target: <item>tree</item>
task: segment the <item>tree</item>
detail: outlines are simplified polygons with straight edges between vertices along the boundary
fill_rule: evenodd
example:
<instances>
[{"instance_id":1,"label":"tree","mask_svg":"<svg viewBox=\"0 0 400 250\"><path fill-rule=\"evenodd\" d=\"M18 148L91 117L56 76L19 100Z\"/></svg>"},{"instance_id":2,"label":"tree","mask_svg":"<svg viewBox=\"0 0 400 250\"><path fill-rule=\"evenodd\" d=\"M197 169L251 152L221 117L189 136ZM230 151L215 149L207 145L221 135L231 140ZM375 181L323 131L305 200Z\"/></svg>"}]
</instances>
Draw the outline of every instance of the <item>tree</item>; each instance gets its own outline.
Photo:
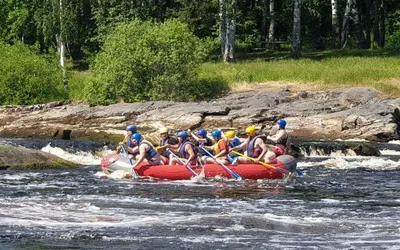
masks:
<instances>
[{"instance_id":1,"label":"tree","mask_svg":"<svg viewBox=\"0 0 400 250\"><path fill-rule=\"evenodd\" d=\"M269 48L272 49L274 48L275 32L275 9L274 0L270 0L270 6L269 4L270 14L270 19L269 32L268 36L269 44Z\"/></svg>"},{"instance_id":2,"label":"tree","mask_svg":"<svg viewBox=\"0 0 400 250\"><path fill-rule=\"evenodd\" d=\"M176 0L176 6L171 6L170 9L173 17L178 19L184 23L188 25L189 29L193 32L193 34L200 38L213 37L217 33L218 11L218 0L204 1L180 0Z\"/></svg>"},{"instance_id":3,"label":"tree","mask_svg":"<svg viewBox=\"0 0 400 250\"><path fill-rule=\"evenodd\" d=\"M338 17L338 5L337 0L331 0L332 16L332 35L333 45L335 48L339 48L340 46L340 27Z\"/></svg>"},{"instance_id":4,"label":"tree","mask_svg":"<svg viewBox=\"0 0 400 250\"><path fill-rule=\"evenodd\" d=\"M94 81L90 82L85 90L88 101L95 104L108 104L121 100L128 102L155 100L193 100L201 89L198 90L196 68L207 54L200 40L191 33L186 25L176 20L170 20L163 23L142 22L137 19L129 23L119 25L107 38L101 51L96 58L94 68L96 76Z\"/></svg>"},{"instance_id":5,"label":"tree","mask_svg":"<svg viewBox=\"0 0 400 250\"><path fill-rule=\"evenodd\" d=\"M220 12L221 30L220 34L221 38L221 47L223 58L223 63L228 63L235 62L234 50L235 46L236 19L236 12L237 4L236 0L220 0Z\"/></svg>"},{"instance_id":6,"label":"tree","mask_svg":"<svg viewBox=\"0 0 400 250\"><path fill-rule=\"evenodd\" d=\"M301 0L294 0L293 20L293 25L292 44L292 55L295 59L300 57L301 47L301 39L300 41L301 33Z\"/></svg>"},{"instance_id":7,"label":"tree","mask_svg":"<svg viewBox=\"0 0 400 250\"><path fill-rule=\"evenodd\" d=\"M27 46L18 42L13 45L9 45L0 43L0 104L36 104L45 102L65 99L67 95L63 88L62 81L62 74L60 69L54 61L50 61L46 58L38 55Z\"/></svg>"}]
</instances>

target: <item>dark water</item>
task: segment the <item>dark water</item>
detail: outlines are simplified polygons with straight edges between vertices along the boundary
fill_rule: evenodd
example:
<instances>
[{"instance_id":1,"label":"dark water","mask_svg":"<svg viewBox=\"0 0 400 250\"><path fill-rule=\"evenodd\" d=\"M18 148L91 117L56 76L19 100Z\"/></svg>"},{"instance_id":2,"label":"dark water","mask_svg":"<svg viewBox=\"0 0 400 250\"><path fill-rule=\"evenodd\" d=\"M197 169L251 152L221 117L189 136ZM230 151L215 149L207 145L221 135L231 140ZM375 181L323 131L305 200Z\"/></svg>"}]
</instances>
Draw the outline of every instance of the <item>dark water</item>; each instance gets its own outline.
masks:
<instances>
[{"instance_id":1,"label":"dark water","mask_svg":"<svg viewBox=\"0 0 400 250\"><path fill-rule=\"evenodd\" d=\"M83 166L77 170L63 171L50 170L44 171L0 171L0 249L400 249L400 169L398 161L388 158L349 158L329 157L325 158L304 158L300 164L305 174L293 180L265 181L244 181L240 182L219 180L196 182L189 181L173 182L150 180L127 180L105 179L100 176L98 166Z\"/></svg>"}]
</instances>

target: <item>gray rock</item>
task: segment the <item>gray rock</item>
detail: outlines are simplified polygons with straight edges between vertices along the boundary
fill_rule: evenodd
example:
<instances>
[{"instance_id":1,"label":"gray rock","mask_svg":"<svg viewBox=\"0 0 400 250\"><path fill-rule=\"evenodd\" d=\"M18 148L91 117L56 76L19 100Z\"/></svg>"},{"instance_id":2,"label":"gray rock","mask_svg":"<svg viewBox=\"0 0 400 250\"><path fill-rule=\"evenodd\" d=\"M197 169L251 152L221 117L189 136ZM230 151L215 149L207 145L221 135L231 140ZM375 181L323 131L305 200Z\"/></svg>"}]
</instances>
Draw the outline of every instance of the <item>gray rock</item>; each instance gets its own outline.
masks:
<instances>
[{"instance_id":1,"label":"gray rock","mask_svg":"<svg viewBox=\"0 0 400 250\"><path fill-rule=\"evenodd\" d=\"M28 106L0 106L0 136L21 137L42 137L49 138L54 137L67 139L68 135L72 138L82 138L119 140L123 135L125 126L132 123L137 125L140 131L152 137L157 137L157 129L162 126L166 126L174 130L205 128L209 130L217 128L242 130L250 125L254 125L266 134L273 133L274 122L278 119L284 117L288 124L287 129L293 138L317 140L322 139L328 140L343 139L365 139L375 141L386 141L399 138L400 111L394 112L400 105L400 99L383 98L372 88L355 87L339 89L328 91L304 91L298 92L287 89L268 91L256 91L234 92L213 101L192 102L188 103L163 101L140 103L128 103L91 107L86 104L79 103L59 102L44 105Z\"/></svg>"},{"instance_id":2,"label":"gray rock","mask_svg":"<svg viewBox=\"0 0 400 250\"><path fill-rule=\"evenodd\" d=\"M8 169L6 168L15 169L32 169L55 168L68 168L77 166L78 164L73 163L62 159L56 156L38 150L30 149L18 146L4 145L0 145L0 169Z\"/></svg>"}]
</instances>

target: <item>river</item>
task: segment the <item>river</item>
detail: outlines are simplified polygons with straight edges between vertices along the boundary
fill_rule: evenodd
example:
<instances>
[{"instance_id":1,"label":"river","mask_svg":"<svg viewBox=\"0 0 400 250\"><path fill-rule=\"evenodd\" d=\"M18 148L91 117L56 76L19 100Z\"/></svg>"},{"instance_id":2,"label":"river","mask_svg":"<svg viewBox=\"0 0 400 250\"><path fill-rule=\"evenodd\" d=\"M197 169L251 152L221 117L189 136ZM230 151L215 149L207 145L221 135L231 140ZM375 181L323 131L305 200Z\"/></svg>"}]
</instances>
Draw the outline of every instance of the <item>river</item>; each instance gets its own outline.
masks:
<instances>
[{"instance_id":1,"label":"river","mask_svg":"<svg viewBox=\"0 0 400 250\"><path fill-rule=\"evenodd\" d=\"M383 157L343 156L337 155L322 156L310 155L300 159L298 166L303 171L303 175L291 180L234 181L220 180L172 181L107 178L99 170L99 158L88 152L69 154L61 149L47 147L52 153L82 162L81 168L67 170L31 170L27 171L5 170L0 172L0 249L7 249L400 249L400 167L398 150L400 145L392 143L389 149L382 148Z\"/></svg>"}]
</instances>

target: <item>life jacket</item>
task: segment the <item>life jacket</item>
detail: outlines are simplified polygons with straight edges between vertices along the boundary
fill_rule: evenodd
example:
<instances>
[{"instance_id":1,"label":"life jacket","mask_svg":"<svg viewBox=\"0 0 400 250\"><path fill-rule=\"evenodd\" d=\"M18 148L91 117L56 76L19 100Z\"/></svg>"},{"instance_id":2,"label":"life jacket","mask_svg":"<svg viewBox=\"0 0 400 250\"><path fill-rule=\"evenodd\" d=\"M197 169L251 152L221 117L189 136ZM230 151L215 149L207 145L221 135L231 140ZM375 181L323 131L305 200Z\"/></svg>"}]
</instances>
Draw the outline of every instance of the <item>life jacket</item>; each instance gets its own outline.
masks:
<instances>
[{"instance_id":1,"label":"life jacket","mask_svg":"<svg viewBox=\"0 0 400 250\"><path fill-rule=\"evenodd\" d=\"M225 147L228 151L229 147L227 143L224 139L220 139L218 142L213 145L214 156L215 155L216 155L220 153L221 152L220 143L224 143L225 145Z\"/></svg>"},{"instance_id":2,"label":"life jacket","mask_svg":"<svg viewBox=\"0 0 400 250\"><path fill-rule=\"evenodd\" d=\"M258 154L261 152L255 152L255 150L254 146L257 139L260 138L262 139L261 136L256 136L252 138L251 138L249 142L248 141L246 149L247 151L247 156L252 157L258 157Z\"/></svg>"},{"instance_id":3,"label":"life jacket","mask_svg":"<svg viewBox=\"0 0 400 250\"><path fill-rule=\"evenodd\" d=\"M143 144L147 144L149 147L149 148L146 153L148 158L149 159L150 159L156 156L157 154L157 152L153 145L150 142L143 140L139 143L139 146Z\"/></svg>"},{"instance_id":4,"label":"life jacket","mask_svg":"<svg viewBox=\"0 0 400 250\"><path fill-rule=\"evenodd\" d=\"M170 136L168 136L165 138L160 140L160 141L159 145L162 146L163 146L168 143L168 142L170 138ZM162 155L168 157L170 155L170 151L165 149L166 148L162 149L161 154Z\"/></svg>"},{"instance_id":5,"label":"life jacket","mask_svg":"<svg viewBox=\"0 0 400 250\"><path fill-rule=\"evenodd\" d=\"M198 155L198 153L195 146L192 142L188 141L184 142L179 146L178 151L181 157L187 159L189 158L189 156L185 150L185 146L188 144L190 144L193 148L194 153L195 155L194 159L197 159Z\"/></svg>"},{"instance_id":6,"label":"life jacket","mask_svg":"<svg viewBox=\"0 0 400 250\"><path fill-rule=\"evenodd\" d=\"M127 140L126 145L131 148L135 147L135 146L132 141L133 140Z\"/></svg>"},{"instance_id":7,"label":"life jacket","mask_svg":"<svg viewBox=\"0 0 400 250\"><path fill-rule=\"evenodd\" d=\"M229 148L232 148L236 146L239 146L241 143L240 139L238 137L234 137L232 141L228 143ZM228 155L232 157L238 156L234 153L232 152ZM241 149L239 149L235 151L238 151L236 152L243 153L243 150Z\"/></svg>"},{"instance_id":8,"label":"life jacket","mask_svg":"<svg viewBox=\"0 0 400 250\"><path fill-rule=\"evenodd\" d=\"M283 147L284 149L288 146L289 138L288 134L285 132L284 136L283 136L276 142L271 143L274 144L272 145Z\"/></svg>"}]
</instances>

